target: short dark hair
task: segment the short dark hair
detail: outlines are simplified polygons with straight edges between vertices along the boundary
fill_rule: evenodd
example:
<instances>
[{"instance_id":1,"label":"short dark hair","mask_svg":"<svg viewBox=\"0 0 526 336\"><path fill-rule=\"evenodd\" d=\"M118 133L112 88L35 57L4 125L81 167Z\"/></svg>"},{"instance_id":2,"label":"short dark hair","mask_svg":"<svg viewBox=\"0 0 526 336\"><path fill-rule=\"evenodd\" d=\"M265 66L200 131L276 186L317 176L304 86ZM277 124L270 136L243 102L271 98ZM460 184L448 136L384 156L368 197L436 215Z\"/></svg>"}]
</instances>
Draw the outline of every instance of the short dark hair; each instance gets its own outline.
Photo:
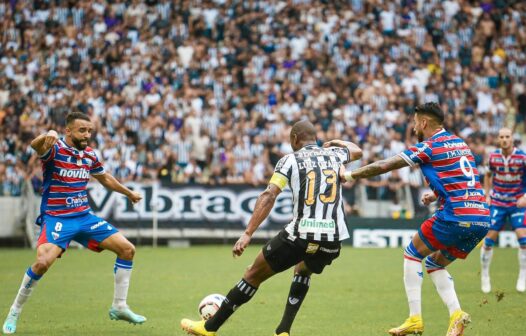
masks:
<instances>
[{"instance_id":1,"label":"short dark hair","mask_svg":"<svg viewBox=\"0 0 526 336\"><path fill-rule=\"evenodd\" d=\"M86 120L87 121L91 121L88 115L85 114L81 112L71 112L67 114L66 119L66 125L70 125L73 122L78 119Z\"/></svg>"},{"instance_id":2,"label":"short dark hair","mask_svg":"<svg viewBox=\"0 0 526 336\"><path fill-rule=\"evenodd\" d=\"M433 118L434 119L441 124L444 122L445 115L441 108L439 104L435 102L428 102L423 104L422 104L415 107L415 113L417 113L420 115L426 115Z\"/></svg>"},{"instance_id":3,"label":"short dark hair","mask_svg":"<svg viewBox=\"0 0 526 336\"><path fill-rule=\"evenodd\" d=\"M297 122L293 125L293 126L291 130L291 135L295 134L298 138L300 140L316 140L316 130L312 123L310 121L306 120L302 120Z\"/></svg>"}]
</instances>

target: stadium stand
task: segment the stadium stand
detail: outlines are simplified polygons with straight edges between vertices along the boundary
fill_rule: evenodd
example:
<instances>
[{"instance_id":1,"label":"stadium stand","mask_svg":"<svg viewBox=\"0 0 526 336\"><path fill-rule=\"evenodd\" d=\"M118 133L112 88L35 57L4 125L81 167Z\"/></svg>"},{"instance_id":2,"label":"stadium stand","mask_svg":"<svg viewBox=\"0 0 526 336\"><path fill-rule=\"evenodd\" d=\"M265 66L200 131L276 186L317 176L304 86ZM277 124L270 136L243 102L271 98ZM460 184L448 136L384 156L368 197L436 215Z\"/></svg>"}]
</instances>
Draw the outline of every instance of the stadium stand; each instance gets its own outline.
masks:
<instances>
[{"instance_id":1,"label":"stadium stand","mask_svg":"<svg viewBox=\"0 0 526 336\"><path fill-rule=\"evenodd\" d=\"M265 184L278 158L291 151L287 138L292 122L307 117L316 125L320 142L336 137L355 142L365 149L361 165L399 152L415 141L411 134L411 112L416 103L438 100L447 114L446 127L466 139L481 166L487 153L492 150L496 131L504 125L523 133L526 120L526 3L522 1L448 1L376 0L321 1L300 0L278 1L178 1L98 0L76 1L14 0L0 3L0 195L20 196L24 179L29 179L37 191L41 180L39 164L29 148L30 139L50 128L61 132L65 115L71 110L88 113L98 129L93 142L107 168L123 181L160 181L164 183L205 184ZM424 183L419 171L407 169L345 189L350 211L359 212L361 200L378 200L376 214L427 213L417 202Z\"/></svg>"}]
</instances>

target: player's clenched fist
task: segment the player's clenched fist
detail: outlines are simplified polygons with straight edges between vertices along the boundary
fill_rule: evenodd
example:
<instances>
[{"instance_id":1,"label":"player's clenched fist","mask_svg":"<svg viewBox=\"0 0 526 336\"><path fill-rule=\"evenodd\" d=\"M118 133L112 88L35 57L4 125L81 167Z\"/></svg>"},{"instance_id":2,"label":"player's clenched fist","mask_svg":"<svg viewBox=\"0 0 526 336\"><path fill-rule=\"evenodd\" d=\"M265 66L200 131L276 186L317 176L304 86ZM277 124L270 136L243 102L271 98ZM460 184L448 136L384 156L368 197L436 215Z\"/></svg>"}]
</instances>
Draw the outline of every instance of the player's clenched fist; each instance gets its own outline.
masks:
<instances>
[{"instance_id":1,"label":"player's clenched fist","mask_svg":"<svg viewBox=\"0 0 526 336\"><path fill-rule=\"evenodd\" d=\"M241 256L245 249L249 244L251 240L251 236L246 233L244 233L238 240L235 244L232 250L233 256Z\"/></svg>"},{"instance_id":2,"label":"player's clenched fist","mask_svg":"<svg viewBox=\"0 0 526 336\"><path fill-rule=\"evenodd\" d=\"M517 202L517 207L520 208L525 208L526 206L526 196L523 196L519 198Z\"/></svg>"},{"instance_id":3,"label":"player's clenched fist","mask_svg":"<svg viewBox=\"0 0 526 336\"><path fill-rule=\"evenodd\" d=\"M131 191L132 192L128 195L127 196L130 201L134 204L138 203L141 199L142 201L142 196L139 192Z\"/></svg>"},{"instance_id":4,"label":"player's clenched fist","mask_svg":"<svg viewBox=\"0 0 526 336\"><path fill-rule=\"evenodd\" d=\"M423 194L421 201L424 205L428 206L431 203L435 201L436 201L437 197L436 196L433 192L427 192Z\"/></svg>"},{"instance_id":5,"label":"player's clenched fist","mask_svg":"<svg viewBox=\"0 0 526 336\"><path fill-rule=\"evenodd\" d=\"M53 130L51 130L47 132L45 136L44 143L45 148L50 148L57 142L59 137L57 132Z\"/></svg>"}]
</instances>

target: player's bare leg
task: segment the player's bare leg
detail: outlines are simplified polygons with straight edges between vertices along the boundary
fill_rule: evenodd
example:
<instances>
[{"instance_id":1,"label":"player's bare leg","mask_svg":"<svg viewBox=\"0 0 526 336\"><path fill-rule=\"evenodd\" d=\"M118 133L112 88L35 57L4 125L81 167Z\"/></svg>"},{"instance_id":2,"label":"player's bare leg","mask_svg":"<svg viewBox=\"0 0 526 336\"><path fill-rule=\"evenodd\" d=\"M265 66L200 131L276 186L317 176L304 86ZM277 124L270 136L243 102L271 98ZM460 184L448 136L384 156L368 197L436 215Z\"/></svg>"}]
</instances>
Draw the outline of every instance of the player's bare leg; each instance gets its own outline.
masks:
<instances>
[{"instance_id":1,"label":"player's bare leg","mask_svg":"<svg viewBox=\"0 0 526 336\"><path fill-rule=\"evenodd\" d=\"M123 320L135 324L141 324L147 321L145 317L134 313L127 305L127 297L132 270L135 249L134 245L130 242L120 233L116 233L107 238L100 243L100 247L114 252L117 256L114 269L114 297L112 307L110 308L109 315L112 320Z\"/></svg>"},{"instance_id":2,"label":"player's bare leg","mask_svg":"<svg viewBox=\"0 0 526 336\"><path fill-rule=\"evenodd\" d=\"M37 249L37 255L36 260L31 267L28 268L24 276L17 295L11 307L7 317L3 325L3 334L12 334L16 332L16 325L24 304L26 302L41 278L47 271L62 252L62 248L50 243L41 244Z\"/></svg>"},{"instance_id":3,"label":"player's bare leg","mask_svg":"<svg viewBox=\"0 0 526 336\"><path fill-rule=\"evenodd\" d=\"M490 270L490 266L493 255L493 248L498 237L498 231L494 230L490 230L486 236L482 247L480 256L481 264L481 288L482 292L487 293L491 292Z\"/></svg>"},{"instance_id":4,"label":"player's bare leg","mask_svg":"<svg viewBox=\"0 0 526 336\"><path fill-rule=\"evenodd\" d=\"M516 286L516 290L520 292L526 292L526 228L520 228L515 230L517 237L519 245L518 257L519 261L519 274Z\"/></svg>"},{"instance_id":5,"label":"player's bare leg","mask_svg":"<svg viewBox=\"0 0 526 336\"><path fill-rule=\"evenodd\" d=\"M404 252L404 284L409 306L409 318L401 325L395 328L389 329L389 334L398 336L405 335L419 335L423 333L424 328L421 310L421 291L423 280L423 275L422 260L433 252L427 247L417 233L412 237L412 241L406 248Z\"/></svg>"},{"instance_id":6,"label":"player's bare leg","mask_svg":"<svg viewBox=\"0 0 526 336\"><path fill-rule=\"evenodd\" d=\"M294 274L282 319L275 332L276 336L289 336L291 327L296 315L300 308L302 303L308 292L310 284L310 278L312 273L305 264L304 262L301 262L294 267Z\"/></svg>"},{"instance_id":7,"label":"player's bare leg","mask_svg":"<svg viewBox=\"0 0 526 336\"><path fill-rule=\"evenodd\" d=\"M266 260L261 251L257 256L253 264L248 267L244 274L243 278L230 290L218 311L212 318L206 321L194 321L187 319L181 320L181 328L191 334L205 336L213 336L216 332L234 312L238 308L249 301L255 294L260 284L275 274Z\"/></svg>"}]
</instances>

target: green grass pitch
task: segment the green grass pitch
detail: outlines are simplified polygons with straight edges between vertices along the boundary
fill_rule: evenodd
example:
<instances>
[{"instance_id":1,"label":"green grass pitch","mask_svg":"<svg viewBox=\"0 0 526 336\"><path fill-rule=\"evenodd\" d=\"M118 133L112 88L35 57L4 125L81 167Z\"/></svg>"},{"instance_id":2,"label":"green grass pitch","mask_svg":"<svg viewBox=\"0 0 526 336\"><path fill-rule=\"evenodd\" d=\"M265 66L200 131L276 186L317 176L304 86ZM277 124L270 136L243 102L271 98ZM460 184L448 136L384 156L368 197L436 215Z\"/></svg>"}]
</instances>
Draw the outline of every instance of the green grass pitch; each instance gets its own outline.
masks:
<instances>
[{"instance_id":1,"label":"green grass pitch","mask_svg":"<svg viewBox=\"0 0 526 336\"><path fill-rule=\"evenodd\" d=\"M26 306L18 326L17 335L184 335L179 326L182 317L198 318L197 305L204 296L214 293L225 294L240 278L259 250L258 246L250 247L241 258L231 258L230 246L207 246L181 249L161 249L138 248L128 302L135 311L148 316L147 324L140 326L133 326L122 322L110 321L107 315L113 295L113 255L109 252L97 254L84 250L69 250L42 279ZM345 246L340 257L322 275L313 277L310 291L293 326L292 335L362 335L386 335L386 330L401 323L407 316L407 306L402 279L402 249L353 249ZM473 322L465 334L469 336L507 335L526 335L525 312L526 295L515 292L515 283L518 270L516 249L496 249L492 266L492 283L495 292L486 296L479 288L479 251L474 251L466 261L458 261L450 267L463 308L471 314ZM238 310L217 334L232 336L271 336L281 317L291 279L291 271L287 271L268 280L250 302ZM17 290L24 271L34 258L34 250L0 250L0 315L5 316ZM424 276L423 309L426 336L445 335L448 323L448 314L429 278Z\"/></svg>"}]
</instances>

